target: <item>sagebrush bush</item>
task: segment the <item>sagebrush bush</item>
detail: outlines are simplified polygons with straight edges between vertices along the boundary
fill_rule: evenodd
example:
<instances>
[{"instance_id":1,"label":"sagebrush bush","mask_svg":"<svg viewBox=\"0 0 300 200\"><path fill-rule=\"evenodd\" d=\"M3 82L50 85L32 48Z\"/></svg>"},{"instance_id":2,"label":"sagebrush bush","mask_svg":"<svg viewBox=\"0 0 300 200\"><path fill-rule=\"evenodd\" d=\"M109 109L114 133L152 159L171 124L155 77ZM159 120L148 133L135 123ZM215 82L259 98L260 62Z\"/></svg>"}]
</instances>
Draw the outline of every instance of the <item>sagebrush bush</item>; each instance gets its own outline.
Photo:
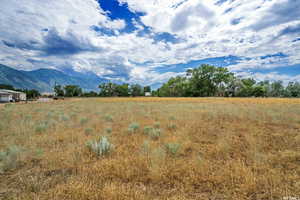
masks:
<instances>
[{"instance_id":1,"label":"sagebrush bush","mask_svg":"<svg viewBox=\"0 0 300 200\"><path fill-rule=\"evenodd\" d=\"M46 122L39 122L36 126L35 128L35 132L40 134L46 131L48 127L48 123Z\"/></svg>"},{"instance_id":2,"label":"sagebrush bush","mask_svg":"<svg viewBox=\"0 0 300 200\"><path fill-rule=\"evenodd\" d=\"M0 173L3 173L9 170L12 170L16 168L18 164L19 158L19 157L21 150L19 147L15 146L12 146L7 149L8 150L2 151L0 151Z\"/></svg>"},{"instance_id":3,"label":"sagebrush bush","mask_svg":"<svg viewBox=\"0 0 300 200\"><path fill-rule=\"evenodd\" d=\"M134 133L138 131L140 127L140 125L138 123L134 122L135 123L131 123L128 128L128 130L130 133Z\"/></svg>"},{"instance_id":4,"label":"sagebrush bush","mask_svg":"<svg viewBox=\"0 0 300 200\"><path fill-rule=\"evenodd\" d=\"M176 156L180 148L180 144L174 143L167 143L169 144L165 144L166 152L171 155L174 156Z\"/></svg>"},{"instance_id":5,"label":"sagebrush bush","mask_svg":"<svg viewBox=\"0 0 300 200\"><path fill-rule=\"evenodd\" d=\"M152 138L150 139L157 140L158 140L162 133L161 129L155 128L156 129L152 129L152 130L149 134L149 136Z\"/></svg>"},{"instance_id":6,"label":"sagebrush bush","mask_svg":"<svg viewBox=\"0 0 300 200\"><path fill-rule=\"evenodd\" d=\"M150 133L153 129L153 127L149 126L145 126L143 132L145 133L143 134L149 135Z\"/></svg>"},{"instance_id":7,"label":"sagebrush bush","mask_svg":"<svg viewBox=\"0 0 300 200\"><path fill-rule=\"evenodd\" d=\"M112 132L112 128L106 128L105 131L105 133L110 135Z\"/></svg>"},{"instance_id":8,"label":"sagebrush bush","mask_svg":"<svg viewBox=\"0 0 300 200\"><path fill-rule=\"evenodd\" d=\"M87 123L88 122L88 118L83 118L80 120L80 124L83 125Z\"/></svg>"},{"instance_id":9,"label":"sagebrush bush","mask_svg":"<svg viewBox=\"0 0 300 200\"><path fill-rule=\"evenodd\" d=\"M60 115L59 118L60 121L68 121L71 119L66 115Z\"/></svg>"},{"instance_id":10,"label":"sagebrush bush","mask_svg":"<svg viewBox=\"0 0 300 200\"><path fill-rule=\"evenodd\" d=\"M177 128L176 124L175 124L171 123L173 124L168 124L168 129L173 130L175 130Z\"/></svg>"},{"instance_id":11,"label":"sagebrush bush","mask_svg":"<svg viewBox=\"0 0 300 200\"><path fill-rule=\"evenodd\" d=\"M173 116L170 116L169 119L170 120L174 120L177 119Z\"/></svg>"},{"instance_id":12,"label":"sagebrush bush","mask_svg":"<svg viewBox=\"0 0 300 200\"><path fill-rule=\"evenodd\" d=\"M144 134L149 136L151 139L156 140L160 137L162 132L161 129L157 128L154 128L150 126L145 126L144 129Z\"/></svg>"},{"instance_id":13,"label":"sagebrush bush","mask_svg":"<svg viewBox=\"0 0 300 200\"><path fill-rule=\"evenodd\" d=\"M107 115L103 118L108 122L113 122L113 117L111 115Z\"/></svg>"},{"instance_id":14,"label":"sagebrush bush","mask_svg":"<svg viewBox=\"0 0 300 200\"><path fill-rule=\"evenodd\" d=\"M154 128L160 128L160 122L155 122L154 124Z\"/></svg>"},{"instance_id":15,"label":"sagebrush bush","mask_svg":"<svg viewBox=\"0 0 300 200\"><path fill-rule=\"evenodd\" d=\"M108 154L113 150L113 146L109 141L107 138L108 137L102 136L99 141L91 141L87 142L87 146L90 151L94 153L98 156L104 156Z\"/></svg>"}]
</instances>

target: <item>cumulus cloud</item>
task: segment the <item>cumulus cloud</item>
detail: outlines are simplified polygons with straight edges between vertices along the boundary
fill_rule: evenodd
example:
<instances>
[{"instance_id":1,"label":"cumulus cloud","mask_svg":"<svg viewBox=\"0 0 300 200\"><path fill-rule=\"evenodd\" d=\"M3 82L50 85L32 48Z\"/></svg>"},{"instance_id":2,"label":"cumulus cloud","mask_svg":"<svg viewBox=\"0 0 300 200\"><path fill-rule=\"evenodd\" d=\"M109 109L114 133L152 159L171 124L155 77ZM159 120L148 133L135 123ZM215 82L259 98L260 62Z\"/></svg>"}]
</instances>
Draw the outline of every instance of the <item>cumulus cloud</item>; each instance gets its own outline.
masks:
<instances>
[{"instance_id":1,"label":"cumulus cloud","mask_svg":"<svg viewBox=\"0 0 300 200\"><path fill-rule=\"evenodd\" d=\"M111 19L96 0L59 0L46 2L38 0L28 0L23 4L16 0L2 0L0 16L0 62L19 69L31 70L42 67L60 69L68 66L73 68L77 71L91 71L101 76L124 81L137 82L143 84L163 82L171 76L178 75L183 72L166 71L160 74L156 69L167 66L205 59L232 55L241 58L238 62L233 63L228 69L238 72L261 68L273 68L300 64L299 29L300 19L299 10L300 2L296 0L255 0L251 1L215 0L200 1L196 0L170 0L166 1L150 0L118 0L119 4L126 5L136 18L131 19L133 26L131 31L123 31L128 25L124 19ZM285 56L271 56L280 53Z\"/></svg>"}]
</instances>

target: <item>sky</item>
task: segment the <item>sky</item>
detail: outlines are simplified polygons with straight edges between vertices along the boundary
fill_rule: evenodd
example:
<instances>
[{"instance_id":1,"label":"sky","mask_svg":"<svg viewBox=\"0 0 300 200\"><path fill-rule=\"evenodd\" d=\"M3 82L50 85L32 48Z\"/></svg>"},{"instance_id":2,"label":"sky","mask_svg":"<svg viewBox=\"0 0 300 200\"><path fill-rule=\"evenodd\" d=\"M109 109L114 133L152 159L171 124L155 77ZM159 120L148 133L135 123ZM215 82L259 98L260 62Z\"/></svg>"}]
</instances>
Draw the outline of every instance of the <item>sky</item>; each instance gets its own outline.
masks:
<instances>
[{"instance_id":1,"label":"sky","mask_svg":"<svg viewBox=\"0 0 300 200\"><path fill-rule=\"evenodd\" d=\"M203 64L210 64L221 67L226 67L231 71L242 77L252 77L259 81L264 80L280 80L286 83L293 81L300 81L300 0L146 0L50 0L46 1L36 0L0 0L1 9L0 16L0 63L21 70L33 70L41 68L48 68L60 70L71 69L80 72L93 72L101 77L114 81L120 81L145 85L160 85L171 77L184 74L187 69L197 67Z\"/></svg>"}]
</instances>

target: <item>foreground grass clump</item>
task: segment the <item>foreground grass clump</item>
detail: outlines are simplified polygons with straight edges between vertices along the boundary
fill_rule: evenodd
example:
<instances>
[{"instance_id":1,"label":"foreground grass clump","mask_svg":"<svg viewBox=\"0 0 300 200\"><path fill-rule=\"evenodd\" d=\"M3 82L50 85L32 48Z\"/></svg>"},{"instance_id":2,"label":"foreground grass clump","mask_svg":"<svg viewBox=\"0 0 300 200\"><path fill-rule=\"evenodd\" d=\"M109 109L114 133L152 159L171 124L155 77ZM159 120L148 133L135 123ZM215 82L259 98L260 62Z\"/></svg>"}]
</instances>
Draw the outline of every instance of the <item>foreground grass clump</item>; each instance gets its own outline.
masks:
<instances>
[{"instance_id":1,"label":"foreground grass clump","mask_svg":"<svg viewBox=\"0 0 300 200\"><path fill-rule=\"evenodd\" d=\"M37 103L0 105L0 199L37 199L96 200L100 199L111 200L192 200L196 199L205 200L278 200L300 196L300 167L299 163L300 129L300 99L220 98L153 98L105 98L71 99L46 103Z\"/></svg>"},{"instance_id":2,"label":"foreground grass clump","mask_svg":"<svg viewBox=\"0 0 300 200\"><path fill-rule=\"evenodd\" d=\"M99 141L89 141L87 142L87 146L90 151L94 153L98 156L103 156L107 155L112 151L113 147L113 145L108 141L107 137L101 137Z\"/></svg>"},{"instance_id":3,"label":"foreground grass clump","mask_svg":"<svg viewBox=\"0 0 300 200\"><path fill-rule=\"evenodd\" d=\"M136 133L138 131L140 127L139 123L135 122L134 122L130 124L128 128L128 132L131 133Z\"/></svg>"},{"instance_id":4,"label":"foreground grass clump","mask_svg":"<svg viewBox=\"0 0 300 200\"><path fill-rule=\"evenodd\" d=\"M19 158L20 156L21 150L19 147L15 146L10 146L7 150L4 151L0 151L0 174L6 172L6 171L15 169L18 165Z\"/></svg>"},{"instance_id":5,"label":"foreground grass clump","mask_svg":"<svg viewBox=\"0 0 300 200\"><path fill-rule=\"evenodd\" d=\"M177 155L180 148L180 144L174 143L169 143L165 145L166 151L168 153L172 156L176 156Z\"/></svg>"}]
</instances>

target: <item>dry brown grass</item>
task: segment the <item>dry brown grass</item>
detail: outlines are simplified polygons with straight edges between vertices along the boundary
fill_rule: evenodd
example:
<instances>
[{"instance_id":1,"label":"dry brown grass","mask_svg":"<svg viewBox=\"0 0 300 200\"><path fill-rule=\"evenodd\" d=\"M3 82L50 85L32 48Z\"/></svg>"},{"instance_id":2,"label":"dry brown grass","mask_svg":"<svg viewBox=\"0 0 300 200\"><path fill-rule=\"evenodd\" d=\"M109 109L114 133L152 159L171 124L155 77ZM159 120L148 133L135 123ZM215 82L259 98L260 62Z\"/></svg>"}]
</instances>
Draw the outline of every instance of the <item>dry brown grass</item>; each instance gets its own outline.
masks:
<instances>
[{"instance_id":1,"label":"dry brown grass","mask_svg":"<svg viewBox=\"0 0 300 200\"><path fill-rule=\"evenodd\" d=\"M0 174L0 199L82 199L97 200L156 199L160 200L215 199L234 199L238 200L249 199L281 199L288 196L300 197L300 99L242 99L200 98L95 98L93 99L75 99L55 102L1 106L0 111L0 152L15 144L22 149L16 162L17 166ZM106 157L97 157L88 150L86 142L106 135L114 146L113 152ZM152 138L144 134L144 126L154 126L158 121L162 135L157 138ZM180 144L180 148L175 155L166 152L165 144ZM141 126L135 133L128 132L128 126L134 122ZM112 122L106 119L108 115L114 118ZM113 129L110 135L104 130Z\"/></svg>"}]
</instances>

